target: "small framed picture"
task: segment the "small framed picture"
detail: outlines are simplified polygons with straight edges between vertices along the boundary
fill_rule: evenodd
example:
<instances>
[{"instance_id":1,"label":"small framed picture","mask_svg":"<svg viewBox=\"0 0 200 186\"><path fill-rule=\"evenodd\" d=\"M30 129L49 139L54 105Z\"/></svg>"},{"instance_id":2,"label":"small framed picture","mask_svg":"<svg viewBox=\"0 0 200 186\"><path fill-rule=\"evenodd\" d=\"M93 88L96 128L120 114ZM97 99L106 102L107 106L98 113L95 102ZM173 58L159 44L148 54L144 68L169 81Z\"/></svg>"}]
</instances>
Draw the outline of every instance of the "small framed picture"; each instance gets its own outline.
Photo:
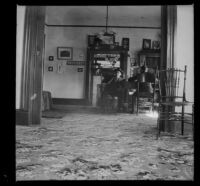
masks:
<instances>
[{"instance_id":1,"label":"small framed picture","mask_svg":"<svg viewBox=\"0 0 200 186\"><path fill-rule=\"evenodd\" d=\"M49 66L48 69L48 71L53 71L53 66Z\"/></svg>"},{"instance_id":2,"label":"small framed picture","mask_svg":"<svg viewBox=\"0 0 200 186\"><path fill-rule=\"evenodd\" d=\"M156 50L159 49L160 49L160 41L153 41L152 44L152 48Z\"/></svg>"},{"instance_id":3,"label":"small framed picture","mask_svg":"<svg viewBox=\"0 0 200 186\"><path fill-rule=\"evenodd\" d=\"M95 40L96 36L94 35L88 35L88 46L94 46L95 44Z\"/></svg>"},{"instance_id":4,"label":"small framed picture","mask_svg":"<svg viewBox=\"0 0 200 186\"><path fill-rule=\"evenodd\" d=\"M122 38L122 44L123 48L130 50L129 49L129 38Z\"/></svg>"},{"instance_id":5,"label":"small framed picture","mask_svg":"<svg viewBox=\"0 0 200 186\"><path fill-rule=\"evenodd\" d=\"M146 49L151 49L151 40L149 39L143 39L143 47L144 51Z\"/></svg>"},{"instance_id":6,"label":"small framed picture","mask_svg":"<svg viewBox=\"0 0 200 186\"><path fill-rule=\"evenodd\" d=\"M53 56L49 56L49 61L53 61L54 59L54 57Z\"/></svg>"},{"instance_id":7,"label":"small framed picture","mask_svg":"<svg viewBox=\"0 0 200 186\"><path fill-rule=\"evenodd\" d=\"M58 59L63 60L67 60L65 59L69 60L68 59L72 60L73 52L73 51L72 47L58 47L57 50L57 55Z\"/></svg>"}]
</instances>

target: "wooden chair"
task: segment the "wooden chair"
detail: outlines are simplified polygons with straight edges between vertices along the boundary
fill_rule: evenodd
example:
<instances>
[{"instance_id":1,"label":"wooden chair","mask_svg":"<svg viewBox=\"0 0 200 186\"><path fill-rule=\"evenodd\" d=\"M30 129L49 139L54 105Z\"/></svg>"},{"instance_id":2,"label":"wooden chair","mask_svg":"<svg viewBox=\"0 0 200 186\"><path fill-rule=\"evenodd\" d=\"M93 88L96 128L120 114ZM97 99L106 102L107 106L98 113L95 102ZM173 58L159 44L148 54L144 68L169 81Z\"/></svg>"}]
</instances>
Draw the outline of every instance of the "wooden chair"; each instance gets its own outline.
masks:
<instances>
[{"instance_id":1,"label":"wooden chair","mask_svg":"<svg viewBox=\"0 0 200 186\"><path fill-rule=\"evenodd\" d=\"M156 78L157 70L153 70L155 71L152 73L139 74L138 76L137 85L136 93L137 99L136 98L137 110L137 116L139 112L139 108L149 108L150 111L154 111L155 98L156 82Z\"/></svg>"},{"instance_id":2,"label":"wooden chair","mask_svg":"<svg viewBox=\"0 0 200 186\"><path fill-rule=\"evenodd\" d=\"M166 70L161 70L158 72L159 90L159 105L158 110L157 131L157 140L160 136L161 132L161 124L167 122L168 125L170 121L174 123L171 124L173 124L177 121L181 122L181 133L183 136L184 132L184 125L185 123L192 124L192 132L194 129L193 125L194 125L193 117L194 109L194 105L192 102L188 102L186 99L185 86L186 88L186 77L187 67L186 65L184 70L183 70L172 68L170 68ZM187 113L185 112L185 108L186 104L188 106L192 106L192 113ZM178 111L177 108L180 108L181 111Z\"/></svg>"}]
</instances>

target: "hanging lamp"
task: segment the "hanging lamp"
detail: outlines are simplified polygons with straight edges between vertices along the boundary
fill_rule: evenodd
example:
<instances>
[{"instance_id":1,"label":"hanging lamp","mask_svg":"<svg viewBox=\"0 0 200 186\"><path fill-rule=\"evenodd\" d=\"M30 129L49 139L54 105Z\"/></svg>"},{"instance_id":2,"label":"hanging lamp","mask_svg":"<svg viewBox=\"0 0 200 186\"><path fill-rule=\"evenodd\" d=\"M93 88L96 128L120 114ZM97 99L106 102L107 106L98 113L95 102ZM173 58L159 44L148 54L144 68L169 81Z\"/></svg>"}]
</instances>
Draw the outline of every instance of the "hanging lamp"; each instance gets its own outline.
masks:
<instances>
[{"instance_id":1,"label":"hanging lamp","mask_svg":"<svg viewBox=\"0 0 200 186\"><path fill-rule=\"evenodd\" d=\"M97 33L97 34L99 37L104 36L108 36L116 34L115 32L111 31L111 33L108 32L108 6L106 6L106 22L105 29L107 30Z\"/></svg>"},{"instance_id":2,"label":"hanging lamp","mask_svg":"<svg viewBox=\"0 0 200 186\"><path fill-rule=\"evenodd\" d=\"M116 34L116 33L112 31L108 32L108 6L106 6L106 30L104 34L104 36L107 36L110 35L108 36L112 35Z\"/></svg>"}]
</instances>

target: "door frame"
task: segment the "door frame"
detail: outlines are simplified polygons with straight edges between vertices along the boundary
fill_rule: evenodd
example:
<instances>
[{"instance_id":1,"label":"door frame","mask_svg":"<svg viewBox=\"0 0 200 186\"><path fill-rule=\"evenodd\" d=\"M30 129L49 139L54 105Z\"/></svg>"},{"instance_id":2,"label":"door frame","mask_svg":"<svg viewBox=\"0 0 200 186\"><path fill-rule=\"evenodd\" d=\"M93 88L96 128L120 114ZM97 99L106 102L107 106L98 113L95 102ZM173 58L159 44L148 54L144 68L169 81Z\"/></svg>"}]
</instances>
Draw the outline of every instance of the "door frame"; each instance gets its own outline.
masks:
<instances>
[{"instance_id":1,"label":"door frame","mask_svg":"<svg viewBox=\"0 0 200 186\"><path fill-rule=\"evenodd\" d=\"M45 6L26 6L25 15L23 46L22 67L21 91L20 104L20 109L16 109L16 124L27 125L37 125L41 123L41 105L43 81L42 77L43 75L44 53L44 36L45 14L45 10L46 10Z\"/></svg>"},{"instance_id":2,"label":"door frame","mask_svg":"<svg viewBox=\"0 0 200 186\"><path fill-rule=\"evenodd\" d=\"M38 60L42 58L40 57L44 55L44 51L42 46L44 42L42 42L44 38L45 14L45 6L26 6L25 25L24 44L23 55L23 59L22 82L22 90L20 102L21 102L19 110L16 110L16 122L22 124L29 125L36 124L40 124L41 120L41 102L43 86L43 71L44 59L41 60L39 64ZM169 36L167 34L167 6L161 6L161 67L165 68L167 64L167 47L166 43ZM89 101L89 97L90 87L88 82L90 78L90 70L87 70L91 68L90 59L86 65L86 73L85 101L88 103ZM31 32L33 32L34 28L37 28L37 36L30 35ZM34 20L37 24L39 20L39 27L34 27ZM40 43L39 45L34 42L34 39ZM34 48L34 52L30 49ZM38 58L36 57L38 53L39 52ZM32 70L31 67L35 67Z\"/></svg>"}]
</instances>

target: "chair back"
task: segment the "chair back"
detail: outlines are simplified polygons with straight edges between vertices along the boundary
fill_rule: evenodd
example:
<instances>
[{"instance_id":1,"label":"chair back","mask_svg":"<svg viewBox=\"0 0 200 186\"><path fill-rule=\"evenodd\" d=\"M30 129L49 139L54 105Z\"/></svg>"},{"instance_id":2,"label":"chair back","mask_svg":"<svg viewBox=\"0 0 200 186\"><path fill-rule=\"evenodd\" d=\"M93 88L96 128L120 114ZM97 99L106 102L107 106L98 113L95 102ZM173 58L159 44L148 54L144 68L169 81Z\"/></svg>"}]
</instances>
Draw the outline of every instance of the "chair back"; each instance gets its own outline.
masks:
<instances>
[{"instance_id":1,"label":"chair back","mask_svg":"<svg viewBox=\"0 0 200 186\"><path fill-rule=\"evenodd\" d=\"M139 74L138 73L137 83L138 81L139 91L138 89L139 93L150 93L152 94L153 93L153 89L155 85L157 70L153 70L153 72L147 72Z\"/></svg>"},{"instance_id":2,"label":"chair back","mask_svg":"<svg viewBox=\"0 0 200 186\"><path fill-rule=\"evenodd\" d=\"M185 101L185 92L186 74L187 67L186 65L184 70L182 70L174 68L169 68L165 70L160 70L158 73L159 84L160 88L159 93L160 91L160 96L161 100L170 101Z\"/></svg>"}]
</instances>

